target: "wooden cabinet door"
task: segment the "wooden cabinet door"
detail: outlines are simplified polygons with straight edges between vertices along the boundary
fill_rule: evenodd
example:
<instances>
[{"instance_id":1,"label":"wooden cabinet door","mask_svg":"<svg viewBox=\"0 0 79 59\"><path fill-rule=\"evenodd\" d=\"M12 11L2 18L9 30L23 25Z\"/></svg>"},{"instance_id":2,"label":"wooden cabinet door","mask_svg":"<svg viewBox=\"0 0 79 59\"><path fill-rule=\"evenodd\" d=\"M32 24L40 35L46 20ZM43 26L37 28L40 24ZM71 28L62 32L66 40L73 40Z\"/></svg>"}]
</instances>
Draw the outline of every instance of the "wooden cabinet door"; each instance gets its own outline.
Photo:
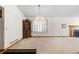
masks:
<instances>
[{"instance_id":1,"label":"wooden cabinet door","mask_svg":"<svg viewBox=\"0 0 79 59\"><path fill-rule=\"evenodd\" d=\"M23 20L23 38L26 38L31 37L31 20L30 22L27 18L27 20Z\"/></svg>"},{"instance_id":2,"label":"wooden cabinet door","mask_svg":"<svg viewBox=\"0 0 79 59\"><path fill-rule=\"evenodd\" d=\"M2 18L2 9L0 9L0 18Z\"/></svg>"}]
</instances>

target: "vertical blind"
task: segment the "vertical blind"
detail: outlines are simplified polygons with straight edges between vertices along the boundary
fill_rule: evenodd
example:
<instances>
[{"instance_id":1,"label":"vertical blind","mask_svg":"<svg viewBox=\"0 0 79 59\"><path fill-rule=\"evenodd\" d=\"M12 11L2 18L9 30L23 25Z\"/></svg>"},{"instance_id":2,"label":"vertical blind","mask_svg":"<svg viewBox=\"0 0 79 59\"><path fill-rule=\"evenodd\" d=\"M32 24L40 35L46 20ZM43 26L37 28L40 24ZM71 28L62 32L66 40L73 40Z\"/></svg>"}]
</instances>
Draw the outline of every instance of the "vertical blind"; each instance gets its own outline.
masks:
<instances>
[{"instance_id":1,"label":"vertical blind","mask_svg":"<svg viewBox=\"0 0 79 59\"><path fill-rule=\"evenodd\" d=\"M46 32L46 20L34 20L33 23L33 32Z\"/></svg>"}]
</instances>

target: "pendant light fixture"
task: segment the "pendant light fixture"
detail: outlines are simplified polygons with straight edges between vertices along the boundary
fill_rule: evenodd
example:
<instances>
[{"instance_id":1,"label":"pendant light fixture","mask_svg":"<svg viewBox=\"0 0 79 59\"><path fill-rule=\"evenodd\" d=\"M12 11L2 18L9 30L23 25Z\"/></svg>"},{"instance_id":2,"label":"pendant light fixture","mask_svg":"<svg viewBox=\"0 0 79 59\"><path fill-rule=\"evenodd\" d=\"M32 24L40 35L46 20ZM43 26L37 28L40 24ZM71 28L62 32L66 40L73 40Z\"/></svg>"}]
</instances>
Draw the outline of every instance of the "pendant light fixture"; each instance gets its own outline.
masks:
<instances>
[{"instance_id":1,"label":"pendant light fixture","mask_svg":"<svg viewBox=\"0 0 79 59\"><path fill-rule=\"evenodd\" d=\"M45 17L41 16L41 11L40 13L41 7L42 6L38 5L38 9L39 15L35 17L35 19L40 21L45 19L43 18Z\"/></svg>"}]
</instances>

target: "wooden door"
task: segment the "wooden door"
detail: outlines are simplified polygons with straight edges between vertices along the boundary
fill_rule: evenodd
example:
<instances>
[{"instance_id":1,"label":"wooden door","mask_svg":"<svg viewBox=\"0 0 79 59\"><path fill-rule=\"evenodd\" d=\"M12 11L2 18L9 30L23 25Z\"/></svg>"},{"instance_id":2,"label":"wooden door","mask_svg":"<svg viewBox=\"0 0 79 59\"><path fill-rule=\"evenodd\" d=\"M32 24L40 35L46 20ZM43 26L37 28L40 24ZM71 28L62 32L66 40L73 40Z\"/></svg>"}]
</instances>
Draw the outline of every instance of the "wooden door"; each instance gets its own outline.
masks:
<instances>
[{"instance_id":1,"label":"wooden door","mask_svg":"<svg viewBox=\"0 0 79 59\"><path fill-rule=\"evenodd\" d=\"M2 9L0 9L0 18L2 18Z\"/></svg>"},{"instance_id":2,"label":"wooden door","mask_svg":"<svg viewBox=\"0 0 79 59\"><path fill-rule=\"evenodd\" d=\"M23 20L23 38L26 38L31 37L31 21L27 19L25 20Z\"/></svg>"}]
</instances>

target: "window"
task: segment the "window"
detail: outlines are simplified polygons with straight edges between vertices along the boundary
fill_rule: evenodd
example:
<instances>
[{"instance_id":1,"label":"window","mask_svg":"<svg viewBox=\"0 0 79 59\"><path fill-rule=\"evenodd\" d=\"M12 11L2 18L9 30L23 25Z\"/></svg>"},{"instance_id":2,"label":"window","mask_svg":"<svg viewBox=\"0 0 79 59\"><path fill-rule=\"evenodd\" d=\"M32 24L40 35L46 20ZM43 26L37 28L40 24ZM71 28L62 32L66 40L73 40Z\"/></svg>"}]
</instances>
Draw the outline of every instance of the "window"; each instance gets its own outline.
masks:
<instances>
[{"instance_id":1,"label":"window","mask_svg":"<svg viewBox=\"0 0 79 59\"><path fill-rule=\"evenodd\" d=\"M46 20L34 20L33 23L33 32L46 32Z\"/></svg>"}]
</instances>

